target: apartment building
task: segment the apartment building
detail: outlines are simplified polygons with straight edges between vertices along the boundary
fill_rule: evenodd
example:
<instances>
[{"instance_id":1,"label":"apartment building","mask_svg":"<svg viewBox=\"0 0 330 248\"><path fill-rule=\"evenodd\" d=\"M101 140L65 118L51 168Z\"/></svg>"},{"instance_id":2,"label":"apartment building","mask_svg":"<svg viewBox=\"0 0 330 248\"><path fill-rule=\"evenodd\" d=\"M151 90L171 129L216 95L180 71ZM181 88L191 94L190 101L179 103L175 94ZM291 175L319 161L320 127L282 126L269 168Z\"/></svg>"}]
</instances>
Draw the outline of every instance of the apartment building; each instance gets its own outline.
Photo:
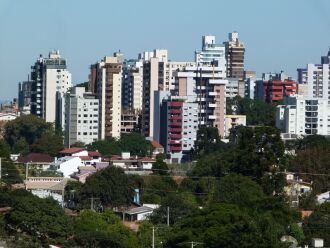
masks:
<instances>
[{"instance_id":1,"label":"apartment building","mask_svg":"<svg viewBox=\"0 0 330 248\"><path fill-rule=\"evenodd\" d=\"M85 92L85 87L73 87L70 92L66 93L65 98L65 130L65 146L69 147L77 142L82 142L85 144L89 144L99 139L99 101L93 93L89 92Z\"/></svg>"},{"instance_id":2,"label":"apartment building","mask_svg":"<svg viewBox=\"0 0 330 248\"><path fill-rule=\"evenodd\" d=\"M41 54L39 58L31 68L31 79L32 83L31 90L31 113L43 119L47 122L56 123L57 126L63 119L64 107L60 100L72 85L71 80L71 74L67 68L67 63L65 59L61 58L59 51L50 51L48 58L43 58Z\"/></svg>"},{"instance_id":3,"label":"apartment building","mask_svg":"<svg viewBox=\"0 0 330 248\"><path fill-rule=\"evenodd\" d=\"M238 34L237 32L233 32L228 34L229 40L225 42L226 50L227 72L227 77L230 78L235 78L239 80L239 95L244 98L244 63L245 47L244 43L239 40Z\"/></svg>"},{"instance_id":4,"label":"apartment building","mask_svg":"<svg viewBox=\"0 0 330 248\"><path fill-rule=\"evenodd\" d=\"M89 86L93 94L94 92L99 100L99 139L104 139L108 137L119 138L121 130L121 121L122 99L122 56L116 57L116 53L114 57L108 56L104 57L104 59L99 62L95 64L91 65L91 71L89 79Z\"/></svg>"},{"instance_id":5,"label":"apartment building","mask_svg":"<svg viewBox=\"0 0 330 248\"><path fill-rule=\"evenodd\" d=\"M285 97L298 94L298 82L295 81L288 77L283 73L276 73L274 74L263 74L262 80L257 80L255 83L255 98L264 101L268 103L283 101Z\"/></svg>"},{"instance_id":6,"label":"apartment building","mask_svg":"<svg viewBox=\"0 0 330 248\"><path fill-rule=\"evenodd\" d=\"M171 163L179 163L183 161L191 159L192 150L194 149L198 128L198 102L189 102L189 97L174 96L170 96L162 102L161 106L160 137L160 142L163 146L170 159Z\"/></svg>"},{"instance_id":7,"label":"apartment building","mask_svg":"<svg viewBox=\"0 0 330 248\"><path fill-rule=\"evenodd\" d=\"M284 105L277 106L276 121L276 126L284 133L302 135L312 135L316 134L321 135L330 135L330 106L327 99L315 98L307 98L300 95L285 98Z\"/></svg>"}]
</instances>

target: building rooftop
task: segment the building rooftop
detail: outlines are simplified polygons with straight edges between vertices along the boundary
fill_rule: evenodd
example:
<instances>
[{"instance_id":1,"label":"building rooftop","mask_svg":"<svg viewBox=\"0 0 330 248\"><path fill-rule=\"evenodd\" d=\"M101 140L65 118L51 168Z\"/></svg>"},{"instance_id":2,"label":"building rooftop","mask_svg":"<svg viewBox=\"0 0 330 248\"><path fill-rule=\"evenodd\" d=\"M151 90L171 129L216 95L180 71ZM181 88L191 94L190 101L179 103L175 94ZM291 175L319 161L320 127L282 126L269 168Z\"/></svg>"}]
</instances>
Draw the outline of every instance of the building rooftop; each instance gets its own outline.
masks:
<instances>
[{"instance_id":1,"label":"building rooftop","mask_svg":"<svg viewBox=\"0 0 330 248\"><path fill-rule=\"evenodd\" d=\"M155 150L156 149L164 148L161 144L154 140L151 141L151 144Z\"/></svg>"},{"instance_id":2,"label":"building rooftop","mask_svg":"<svg viewBox=\"0 0 330 248\"><path fill-rule=\"evenodd\" d=\"M37 153L31 153L25 156L20 156L17 161L19 163L50 163L54 161L54 158L47 154Z\"/></svg>"},{"instance_id":3,"label":"building rooftop","mask_svg":"<svg viewBox=\"0 0 330 248\"><path fill-rule=\"evenodd\" d=\"M73 148L68 148L61 151L59 152L62 154L71 154L79 152L86 150L85 148L75 147L71 147Z\"/></svg>"}]
</instances>

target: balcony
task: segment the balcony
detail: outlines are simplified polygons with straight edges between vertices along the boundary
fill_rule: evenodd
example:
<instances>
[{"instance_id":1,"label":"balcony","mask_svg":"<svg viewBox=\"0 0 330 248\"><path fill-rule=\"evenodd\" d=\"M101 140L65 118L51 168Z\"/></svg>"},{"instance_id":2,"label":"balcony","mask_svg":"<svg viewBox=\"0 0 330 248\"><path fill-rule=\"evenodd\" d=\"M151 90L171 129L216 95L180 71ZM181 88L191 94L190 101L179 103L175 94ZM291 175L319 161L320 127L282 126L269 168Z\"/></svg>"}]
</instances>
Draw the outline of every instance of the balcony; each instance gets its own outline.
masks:
<instances>
[{"instance_id":1,"label":"balcony","mask_svg":"<svg viewBox=\"0 0 330 248\"><path fill-rule=\"evenodd\" d=\"M181 133L182 132L182 128L171 128L168 130L172 133L176 133L175 132Z\"/></svg>"},{"instance_id":2,"label":"balcony","mask_svg":"<svg viewBox=\"0 0 330 248\"><path fill-rule=\"evenodd\" d=\"M214 115L210 115L209 114L208 119L213 120L217 119L216 118L216 116Z\"/></svg>"},{"instance_id":3,"label":"balcony","mask_svg":"<svg viewBox=\"0 0 330 248\"><path fill-rule=\"evenodd\" d=\"M182 110L180 109L170 109L169 112L171 114L181 114L182 112Z\"/></svg>"},{"instance_id":4,"label":"balcony","mask_svg":"<svg viewBox=\"0 0 330 248\"><path fill-rule=\"evenodd\" d=\"M181 147L181 142L179 141L171 141L169 142L170 146L177 146Z\"/></svg>"},{"instance_id":5,"label":"balcony","mask_svg":"<svg viewBox=\"0 0 330 248\"><path fill-rule=\"evenodd\" d=\"M208 107L212 108L216 108L217 106L218 105L214 103L210 103L209 102Z\"/></svg>"},{"instance_id":6,"label":"balcony","mask_svg":"<svg viewBox=\"0 0 330 248\"><path fill-rule=\"evenodd\" d=\"M183 104L183 102L179 101L174 101L176 102L172 101L174 102L169 102L169 106L176 107L181 107Z\"/></svg>"},{"instance_id":7,"label":"balcony","mask_svg":"<svg viewBox=\"0 0 330 248\"><path fill-rule=\"evenodd\" d=\"M216 96L217 94L217 92L209 92L209 96Z\"/></svg>"},{"instance_id":8,"label":"balcony","mask_svg":"<svg viewBox=\"0 0 330 248\"><path fill-rule=\"evenodd\" d=\"M182 123L180 122L172 122L168 125L175 127L181 127L182 125Z\"/></svg>"},{"instance_id":9,"label":"balcony","mask_svg":"<svg viewBox=\"0 0 330 248\"><path fill-rule=\"evenodd\" d=\"M180 134L170 134L170 138L173 139L181 139L182 137L182 135Z\"/></svg>"},{"instance_id":10,"label":"balcony","mask_svg":"<svg viewBox=\"0 0 330 248\"><path fill-rule=\"evenodd\" d=\"M180 115L176 115L178 116L172 116L168 119L173 120L182 120L182 116Z\"/></svg>"},{"instance_id":11,"label":"balcony","mask_svg":"<svg viewBox=\"0 0 330 248\"><path fill-rule=\"evenodd\" d=\"M177 153L182 151L182 148L180 147L170 147L170 152L173 153Z\"/></svg>"}]
</instances>

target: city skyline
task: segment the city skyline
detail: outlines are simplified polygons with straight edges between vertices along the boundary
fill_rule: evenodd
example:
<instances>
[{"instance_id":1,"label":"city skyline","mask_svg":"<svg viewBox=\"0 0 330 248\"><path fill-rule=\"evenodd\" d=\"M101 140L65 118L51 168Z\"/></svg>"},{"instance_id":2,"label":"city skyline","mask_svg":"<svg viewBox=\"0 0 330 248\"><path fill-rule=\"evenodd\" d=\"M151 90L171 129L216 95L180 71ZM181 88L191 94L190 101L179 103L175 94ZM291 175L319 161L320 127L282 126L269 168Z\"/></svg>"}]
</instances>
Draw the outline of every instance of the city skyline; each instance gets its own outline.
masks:
<instances>
[{"instance_id":1,"label":"city skyline","mask_svg":"<svg viewBox=\"0 0 330 248\"><path fill-rule=\"evenodd\" d=\"M327 14L330 9L330 1L293 1L287 2L282 0L267 4L261 1L248 2L238 1L230 3L211 1L198 5L185 1L178 2L168 1L159 5L152 1L132 2L126 7L123 3L100 1L92 6L89 2L79 1L79 12L75 11L78 1L65 2L61 0L54 3L46 3L42 1L24 2L3 0L0 4L0 31L3 35L0 44L0 64L2 71L0 78L0 100L9 100L17 96L17 84L27 79L31 67L40 54L47 56L49 51L53 49L59 49L63 58L67 59L69 69L72 74L72 80L74 84L83 82L88 80L89 66L100 58L119 50L124 53L125 58L136 58L139 52L152 50L156 48L168 49L170 59L176 61L194 61L194 50L201 48L201 35L214 34L219 44L227 40L228 32L237 31L241 40L246 46L246 70L256 70L258 75L264 72L278 72L283 70L296 79L296 68L305 67L307 63L320 63L319 58L327 53L330 43L330 33L326 32L330 26L330 18ZM225 11L235 7L235 12ZM251 10L251 5L255 4L255 9ZM310 29L313 33L306 35Z\"/></svg>"}]
</instances>

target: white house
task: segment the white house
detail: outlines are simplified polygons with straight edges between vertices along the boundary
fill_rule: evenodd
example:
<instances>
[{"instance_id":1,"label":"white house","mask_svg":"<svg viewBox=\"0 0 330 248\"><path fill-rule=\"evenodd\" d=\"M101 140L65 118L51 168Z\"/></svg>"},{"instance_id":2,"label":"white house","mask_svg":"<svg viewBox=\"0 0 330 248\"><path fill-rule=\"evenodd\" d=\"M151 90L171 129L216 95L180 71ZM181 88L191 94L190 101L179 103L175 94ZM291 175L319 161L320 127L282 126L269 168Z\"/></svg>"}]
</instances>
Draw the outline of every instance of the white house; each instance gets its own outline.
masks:
<instances>
[{"instance_id":1,"label":"white house","mask_svg":"<svg viewBox=\"0 0 330 248\"><path fill-rule=\"evenodd\" d=\"M156 162L155 159L149 157L145 157L131 156L129 152L123 152L120 156L116 155L111 157L107 159L111 165L122 168L125 170L151 170L154 163Z\"/></svg>"},{"instance_id":2,"label":"white house","mask_svg":"<svg viewBox=\"0 0 330 248\"><path fill-rule=\"evenodd\" d=\"M330 191L329 191L322 193L316 196L317 200L318 203L321 204L327 202L329 202L330 200Z\"/></svg>"},{"instance_id":3,"label":"white house","mask_svg":"<svg viewBox=\"0 0 330 248\"><path fill-rule=\"evenodd\" d=\"M149 217L153 212L153 211L159 207L159 205L153 204L144 204L144 205L139 207L133 208L129 210L124 212L125 216L125 220L126 219L129 221L142 221L148 219Z\"/></svg>"},{"instance_id":4,"label":"white house","mask_svg":"<svg viewBox=\"0 0 330 248\"><path fill-rule=\"evenodd\" d=\"M61 172L65 178L69 178L70 176L76 172L78 172L78 168L81 166L85 166L80 157L65 156L67 157L58 158L55 162L51 163L50 168L57 171L57 172Z\"/></svg>"},{"instance_id":5,"label":"white house","mask_svg":"<svg viewBox=\"0 0 330 248\"><path fill-rule=\"evenodd\" d=\"M61 205L62 205L64 200L63 197L64 193L64 189L68 181L68 179L61 177L29 177L28 179L24 181L25 186L26 190L30 191L32 194L37 196L40 198L44 198L51 197L55 200Z\"/></svg>"}]
</instances>

